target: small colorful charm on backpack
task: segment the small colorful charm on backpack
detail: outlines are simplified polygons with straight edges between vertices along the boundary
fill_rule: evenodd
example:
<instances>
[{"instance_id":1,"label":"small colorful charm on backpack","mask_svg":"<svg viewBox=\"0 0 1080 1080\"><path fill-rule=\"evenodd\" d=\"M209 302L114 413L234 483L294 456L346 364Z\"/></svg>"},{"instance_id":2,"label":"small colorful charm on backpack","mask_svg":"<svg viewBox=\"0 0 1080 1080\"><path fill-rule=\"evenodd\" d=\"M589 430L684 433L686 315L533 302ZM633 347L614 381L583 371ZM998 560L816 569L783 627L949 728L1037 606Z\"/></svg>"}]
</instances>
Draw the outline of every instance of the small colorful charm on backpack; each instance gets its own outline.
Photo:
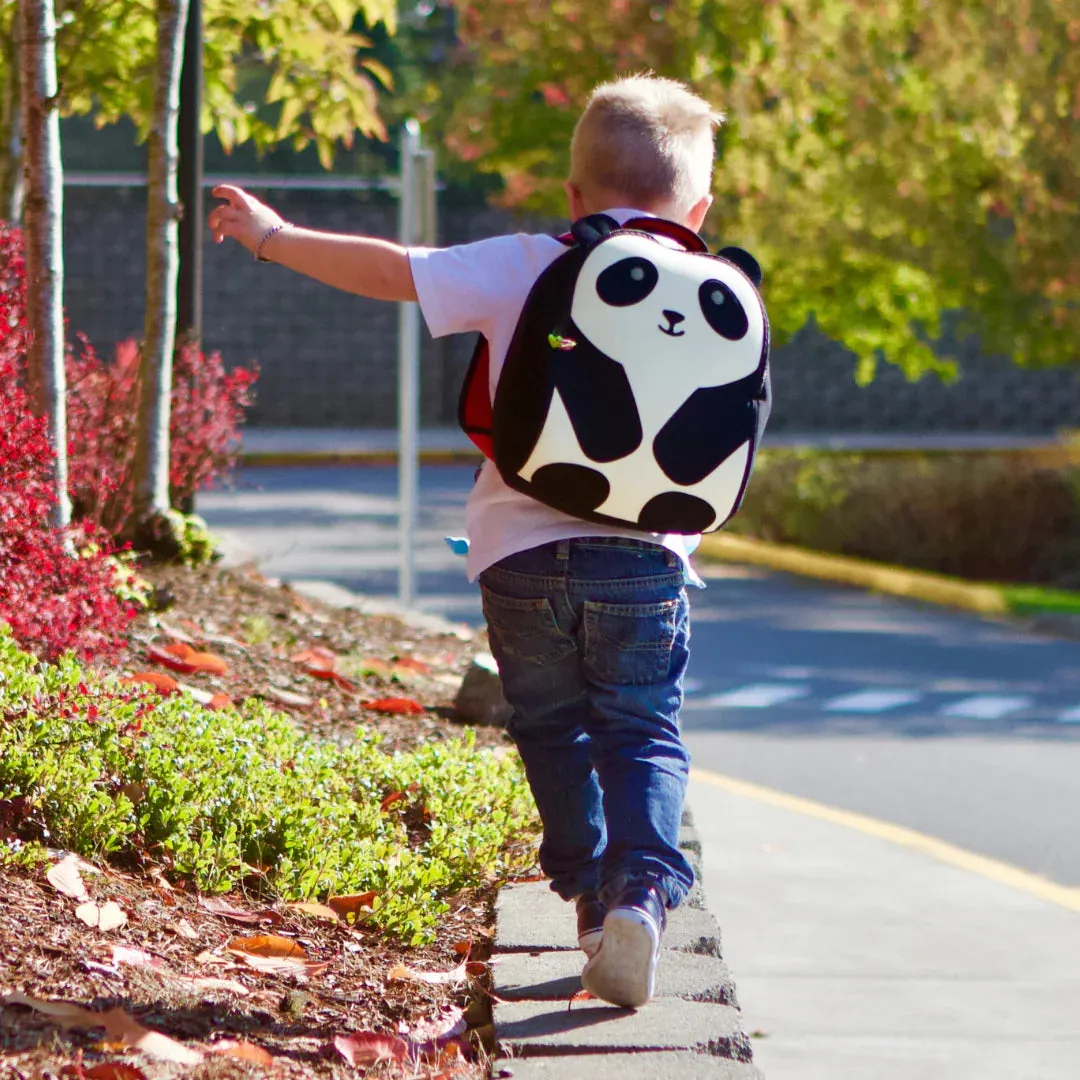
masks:
<instances>
[{"instance_id":1,"label":"small colorful charm on backpack","mask_svg":"<svg viewBox=\"0 0 1080 1080\"><path fill-rule=\"evenodd\" d=\"M573 339L565 338L554 332L548 333L548 341L552 349L563 351L568 351L573 349L577 346L577 342Z\"/></svg>"}]
</instances>

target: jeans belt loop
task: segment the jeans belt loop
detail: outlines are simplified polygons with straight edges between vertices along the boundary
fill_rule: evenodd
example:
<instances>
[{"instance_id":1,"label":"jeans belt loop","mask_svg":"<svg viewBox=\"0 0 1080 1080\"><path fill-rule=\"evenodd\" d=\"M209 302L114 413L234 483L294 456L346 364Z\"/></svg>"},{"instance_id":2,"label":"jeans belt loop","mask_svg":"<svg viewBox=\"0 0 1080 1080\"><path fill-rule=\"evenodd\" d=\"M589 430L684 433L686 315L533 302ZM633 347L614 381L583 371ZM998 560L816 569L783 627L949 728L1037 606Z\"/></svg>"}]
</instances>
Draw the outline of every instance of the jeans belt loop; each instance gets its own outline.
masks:
<instances>
[{"instance_id":1,"label":"jeans belt loop","mask_svg":"<svg viewBox=\"0 0 1080 1080\"><path fill-rule=\"evenodd\" d=\"M556 542L556 559L564 562L569 560L570 550L570 541L567 539L563 539Z\"/></svg>"}]
</instances>

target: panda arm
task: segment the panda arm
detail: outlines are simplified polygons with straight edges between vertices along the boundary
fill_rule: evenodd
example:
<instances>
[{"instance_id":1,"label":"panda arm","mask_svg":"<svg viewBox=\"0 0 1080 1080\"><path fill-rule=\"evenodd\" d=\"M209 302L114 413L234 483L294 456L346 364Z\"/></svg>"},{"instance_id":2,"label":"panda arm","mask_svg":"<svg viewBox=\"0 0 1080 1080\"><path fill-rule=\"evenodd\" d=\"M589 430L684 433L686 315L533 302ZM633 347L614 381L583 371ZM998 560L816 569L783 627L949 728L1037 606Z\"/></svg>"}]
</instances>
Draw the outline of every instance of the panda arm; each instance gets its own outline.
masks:
<instances>
[{"instance_id":1,"label":"panda arm","mask_svg":"<svg viewBox=\"0 0 1080 1080\"><path fill-rule=\"evenodd\" d=\"M682 487L698 483L711 473L739 447L758 434L760 409L764 403L749 391L748 382L761 388L762 374L755 374L725 386L698 388L668 420L657 434L653 446L657 463L668 478Z\"/></svg>"},{"instance_id":2,"label":"panda arm","mask_svg":"<svg viewBox=\"0 0 1080 1080\"><path fill-rule=\"evenodd\" d=\"M643 438L641 421L631 387L623 366L584 341L580 341L570 352L555 354L552 359L553 382L565 406L579 444L587 457L596 462L611 462L625 457L638 448Z\"/></svg>"}]
</instances>

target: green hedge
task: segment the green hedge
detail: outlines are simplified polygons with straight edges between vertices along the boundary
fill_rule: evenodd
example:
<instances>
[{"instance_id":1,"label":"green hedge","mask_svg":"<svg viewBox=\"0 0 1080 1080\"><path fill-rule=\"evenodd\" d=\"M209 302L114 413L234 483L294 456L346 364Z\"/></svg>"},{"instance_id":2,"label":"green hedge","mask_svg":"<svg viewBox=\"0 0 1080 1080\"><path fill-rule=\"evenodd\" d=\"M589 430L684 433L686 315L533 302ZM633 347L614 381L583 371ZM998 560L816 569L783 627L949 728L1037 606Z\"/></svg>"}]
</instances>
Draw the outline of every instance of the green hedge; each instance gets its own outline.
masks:
<instances>
[{"instance_id":1,"label":"green hedge","mask_svg":"<svg viewBox=\"0 0 1080 1080\"><path fill-rule=\"evenodd\" d=\"M898 454L774 450L761 453L742 509L728 528L734 533L978 580L1043 584L1069 588L1080 588L1080 471L1033 454L1012 453Z\"/></svg>"}]
</instances>

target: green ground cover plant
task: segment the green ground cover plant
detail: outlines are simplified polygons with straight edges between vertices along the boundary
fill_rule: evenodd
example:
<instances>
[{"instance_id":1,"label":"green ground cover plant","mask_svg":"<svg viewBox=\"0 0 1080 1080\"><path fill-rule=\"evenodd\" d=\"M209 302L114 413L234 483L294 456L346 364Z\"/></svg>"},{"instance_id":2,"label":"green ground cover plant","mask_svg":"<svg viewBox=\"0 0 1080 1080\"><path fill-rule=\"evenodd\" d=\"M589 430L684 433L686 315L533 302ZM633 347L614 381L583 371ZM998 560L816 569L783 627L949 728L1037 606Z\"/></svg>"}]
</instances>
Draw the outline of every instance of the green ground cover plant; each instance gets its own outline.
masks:
<instances>
[{"instance_id":1,"label":"green ground cover plant","mask_svg":"<svg viewBox=\"0 0 1080 1080\"><path fill-rule=\"evenodd\" d=\"M0 626L0 805L21 840L8 843L0 861L27 860L27 840L126 866L158 866L206 892L226 892L238 888L287 900L322 899L335 894L375 891L370 924L414 945L431 939L449 898L460 890L492 882L533 863L534 813L516 754L479 750L470 735L432 742L408 752L384 753L376 736L359 735L354 741L319 739L255 700L236 710L207 711L186 694L159 699L143 687L88 673L70 655L48 666L19 649L6 627Z\"/></svg>"},{"instance_id":2,"label":"green ground cover plant","mask_svg":"<svg viewBox=\"0 0 1080 1080\"><path fill-rule=\"evenodd\" d=\"M865 453L770 449L761 453L743 507L728 528L732 533L980 581L1044 587L1039 596L1017 593L1017 605L1045 607L1044 600L1064 609L1076 602L1058 595L1055 601L1045 589L1080 589L1080 470L1067 462L1027 453Z\"/></svg>"}]
</instances>

